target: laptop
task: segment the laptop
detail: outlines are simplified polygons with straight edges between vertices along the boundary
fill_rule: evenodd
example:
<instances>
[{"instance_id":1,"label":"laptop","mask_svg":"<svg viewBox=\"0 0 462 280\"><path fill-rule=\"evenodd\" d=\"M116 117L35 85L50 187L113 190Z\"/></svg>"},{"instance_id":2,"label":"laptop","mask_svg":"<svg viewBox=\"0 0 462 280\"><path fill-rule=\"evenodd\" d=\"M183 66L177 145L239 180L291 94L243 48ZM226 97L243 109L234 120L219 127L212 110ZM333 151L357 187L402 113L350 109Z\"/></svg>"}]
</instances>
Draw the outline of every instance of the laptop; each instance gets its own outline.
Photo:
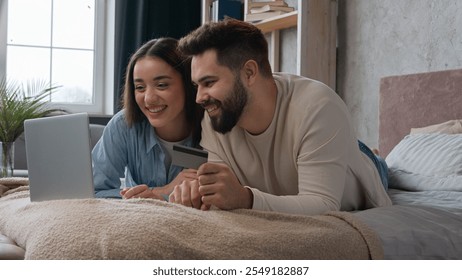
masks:
<instances>
[{"instance_id":1,"label":"laptop","mask_svg":"<svg viewBox=\"0 0 462 280\"><path fill-rule=\"evenodd\" d=\"M63 115L25 120L24 127L26 153L31 201L41 201L61 199L70 199L93 198L94 192L91 153L90 133L89 126L89 118L87 113L79 113L75 114Z\"/></svg>"}]
</instances>

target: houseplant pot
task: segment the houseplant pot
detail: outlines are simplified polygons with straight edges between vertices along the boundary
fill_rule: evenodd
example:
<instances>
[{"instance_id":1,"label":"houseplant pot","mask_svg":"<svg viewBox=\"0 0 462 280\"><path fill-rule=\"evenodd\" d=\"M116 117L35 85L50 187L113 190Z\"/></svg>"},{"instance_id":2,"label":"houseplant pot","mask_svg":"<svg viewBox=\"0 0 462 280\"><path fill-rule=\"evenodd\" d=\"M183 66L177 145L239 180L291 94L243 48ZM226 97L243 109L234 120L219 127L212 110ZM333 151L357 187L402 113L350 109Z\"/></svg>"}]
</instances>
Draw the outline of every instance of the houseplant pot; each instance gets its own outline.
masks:
<instances>
[{"instance_id":1,"label":"houseplant pot","mask_svg":"<svg viewBox=\"0 0 462 280\"><path fill-rule=\"evenodd\" d=\"M59 109L53 109L49 107L49 103L47 98L58 86L50 86L47 82L39 80L32 80L23 85L14 81L1 78L0 81L0 140L1 144L0 151L0 177L12 177L14 158L14 141L24 132L24 121L27 119L39 118Z\"/></svg>"},{"instance_id":2,"label":"houseplant pot","mask_svg":"<svg viewBox=\"0 0 462 280\"><path fill-rule=\"evenodd\" d=\"M13 175L14 161L14 142L0 142L0 178L7 177L12 177Z\"/></svg>"}]
</instances>

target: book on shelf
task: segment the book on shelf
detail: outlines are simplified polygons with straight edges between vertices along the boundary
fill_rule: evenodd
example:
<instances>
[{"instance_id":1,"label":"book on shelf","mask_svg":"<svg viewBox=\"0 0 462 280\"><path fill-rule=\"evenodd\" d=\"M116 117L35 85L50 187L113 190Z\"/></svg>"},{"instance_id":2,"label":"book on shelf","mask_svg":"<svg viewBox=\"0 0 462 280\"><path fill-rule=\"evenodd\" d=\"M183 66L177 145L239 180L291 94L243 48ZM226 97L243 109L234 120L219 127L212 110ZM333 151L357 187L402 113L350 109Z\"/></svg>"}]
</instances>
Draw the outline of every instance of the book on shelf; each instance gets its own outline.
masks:
<instances>
[{"instance_id":1,"label":"book on shelf","mask_svg":"<svg viewBox=\"0 0 462 280\"><path fill-rule=\"evenodd\" d=\"M215 22L221 20L223 20L226 16L241 20L243 19L242 4L240 0L215 0L210 3L209 10L209 16L210 16L209 20Z\"/></svg>"},{"instance_id":2,"label":"book on shelf","mask_svg":"<svg viewBox=\"0 0 462 280\"><path fill-rule=\"evenodd\" d=\"M288 5L285 1L281 0L277 0L275 1L250 1L248 2L249 8L253 8L260 7L267 5L276 6L282 6L287 7Z\"/></svg>"},{"instance_id":3,"label":"book on shelf","mask_svg":"<svg viewBox=\"0 0 462 280\"><path fill-rule=\"evenodd\" d=\"M277 16L283 14L287 13L283 11L271 11L269 12L260 13L248 14L246 15L246 19L244 19L248 22L256 22Z\"/></svg>"},{"instance_id":4,"label":"book on shelf","mask_svg":"<svg viewBox=\"0 0 462 280\"><path fill-rule=\"evenodd\" d=\"M255 13L261 13L273 11L277 11L290 12L294 11L294 9L293 7L283 6L263 5L265 6L251 8L250 11L250 13L254 14Z\"/></svg>"}]
</instances>

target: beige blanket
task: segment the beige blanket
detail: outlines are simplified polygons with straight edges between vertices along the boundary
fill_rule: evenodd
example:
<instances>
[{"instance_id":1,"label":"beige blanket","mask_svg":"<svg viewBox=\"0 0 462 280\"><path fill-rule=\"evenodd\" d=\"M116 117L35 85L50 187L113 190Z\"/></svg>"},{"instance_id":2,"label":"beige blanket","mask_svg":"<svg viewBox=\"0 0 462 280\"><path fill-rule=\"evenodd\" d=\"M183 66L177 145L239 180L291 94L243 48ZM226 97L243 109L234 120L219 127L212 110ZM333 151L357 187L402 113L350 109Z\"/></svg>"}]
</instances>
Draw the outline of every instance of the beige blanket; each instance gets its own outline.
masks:
<instances>
[{"instance_id":1,"label":"beige blanket","mask_svg":"<svg viewBox=\"0 0 462 280\"><path fill-rule=\"evenodd\" d=\"M218 210L202 211L165 202L148 199L120 200L108 199L88 199L60 200L30 203L28 188L20 185L28 181L14 182L0 178L0 232L14 239L18 245L26 249L26 259L379 259L383 258L383 251L377 235L350 213L342 212L333 212L323 215L310 217L248 210L224 211Z\"/></svg>"}]
</instances>

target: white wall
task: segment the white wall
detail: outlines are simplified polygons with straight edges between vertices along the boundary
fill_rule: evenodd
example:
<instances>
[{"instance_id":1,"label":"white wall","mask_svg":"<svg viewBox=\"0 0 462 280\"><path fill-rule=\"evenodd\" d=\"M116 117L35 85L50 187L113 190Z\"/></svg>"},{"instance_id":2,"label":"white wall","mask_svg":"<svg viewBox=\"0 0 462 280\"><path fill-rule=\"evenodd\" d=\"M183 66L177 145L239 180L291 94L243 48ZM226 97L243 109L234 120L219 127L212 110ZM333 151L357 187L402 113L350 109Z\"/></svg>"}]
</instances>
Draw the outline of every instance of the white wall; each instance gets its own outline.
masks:
<instances>
[{"instance_id":1,"label":"white wall","mask_svg":"<svg viewBox=\"0 0 462 280\"><path fill-rule=\"evenodd\" d=\"M381 77L394 75L462 68L462 1L454 0L339 0L338 35L337 90L347 104L352 114L359 138L372 147L378 147L378 118L379 84Z\"/></svg>"}]
</instances>

